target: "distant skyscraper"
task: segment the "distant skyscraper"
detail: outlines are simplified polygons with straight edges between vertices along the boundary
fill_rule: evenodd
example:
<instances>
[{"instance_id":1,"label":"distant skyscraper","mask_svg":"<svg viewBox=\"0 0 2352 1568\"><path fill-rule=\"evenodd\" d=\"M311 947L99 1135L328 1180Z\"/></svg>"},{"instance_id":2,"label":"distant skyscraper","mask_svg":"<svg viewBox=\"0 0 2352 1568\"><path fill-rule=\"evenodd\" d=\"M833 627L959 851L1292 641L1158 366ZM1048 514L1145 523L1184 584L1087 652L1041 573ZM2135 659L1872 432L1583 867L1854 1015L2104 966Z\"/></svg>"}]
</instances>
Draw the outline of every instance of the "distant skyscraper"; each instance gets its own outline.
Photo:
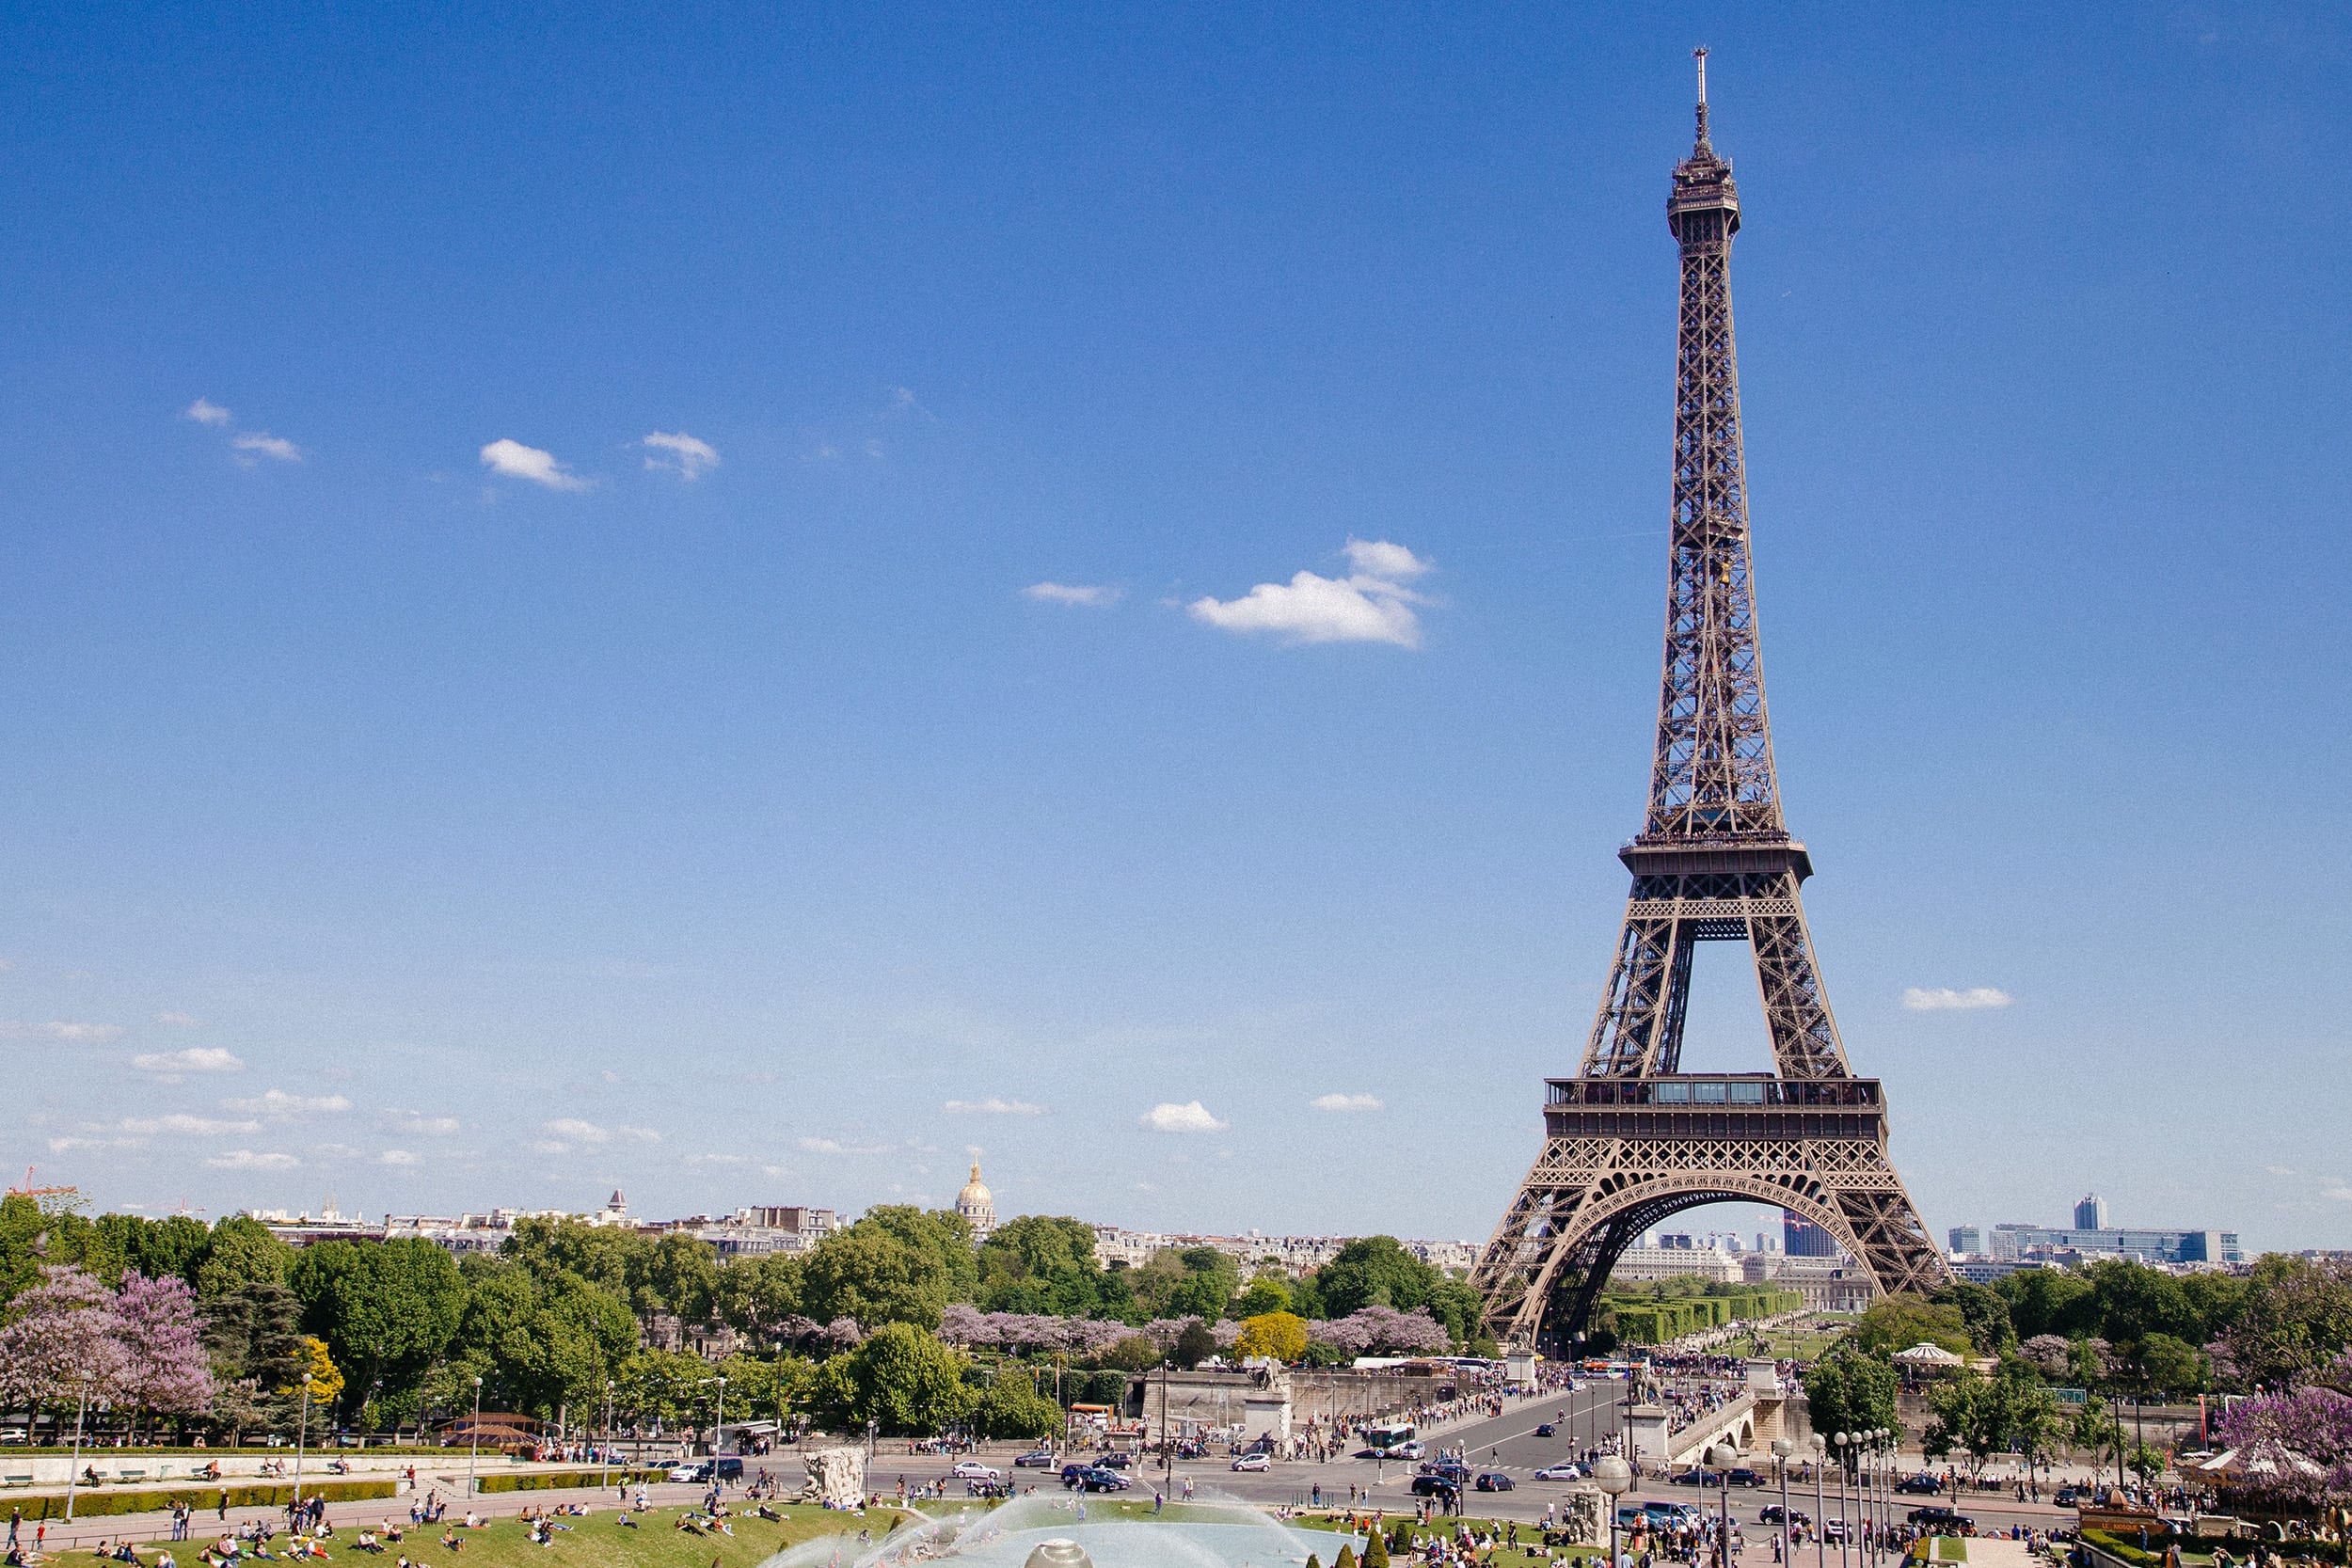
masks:
<instances>
[{"instance_id":1,"label":"distant skyscraper","mask_svg":"<svg viewBox=\"0 0 2352 1568\"><path fill-rule=\"evenodd\" d=\"M2074 1209L2074 1228L2080 1230L2101 1230L2108 1228L2106 1199L2093 1193L2080 1199Z\"/></svg>"},{"instance_id":2,"label":"distant skyscraper","mask_svg":"<svg viewBox=\"0 0 2352 1568\"><path fill-rule=\"evenodd\" d=\"M1840 1250L1837 1242L1828 1230L1794 1213L1784 1211L1784 1250L1789 1257L1830 1258L1839 1256Z\"/></svg>"},{"instance_id":3,"label":"distant skyscraper","mask_svg":"<svg viewBox=\"0 0 2352 1568\"><path fill-rule=\"evenodd\" d=\"M1978 1226L1963 1226L1953 1227L1947 1233L1951 1253L1972 1256L1982 1254L1985 1250L1983 1232Z\"/></svg>"}]
</instances>

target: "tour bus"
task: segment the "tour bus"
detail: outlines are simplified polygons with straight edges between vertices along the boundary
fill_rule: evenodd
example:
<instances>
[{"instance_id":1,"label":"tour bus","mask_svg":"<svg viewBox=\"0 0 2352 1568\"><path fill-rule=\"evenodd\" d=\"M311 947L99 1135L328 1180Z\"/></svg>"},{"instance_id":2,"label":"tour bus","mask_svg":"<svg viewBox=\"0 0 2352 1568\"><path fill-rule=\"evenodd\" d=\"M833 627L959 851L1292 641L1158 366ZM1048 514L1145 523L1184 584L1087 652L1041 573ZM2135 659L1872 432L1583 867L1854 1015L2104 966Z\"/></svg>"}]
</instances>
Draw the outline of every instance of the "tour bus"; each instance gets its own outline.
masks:
<instances>
[{"instance_id":1,"label":"tour bus","mask_svg":"<svg viewBox=\"0 0 2352 1568\"><path fill-rule=\"evenodd\" d=\"M1368 1446L1376 1451L1400 1448L1411 1441L1415 1434L1415 1427L1408 1421L1375 1422L1366 1430Z\"/></svg>"}]
</instances>

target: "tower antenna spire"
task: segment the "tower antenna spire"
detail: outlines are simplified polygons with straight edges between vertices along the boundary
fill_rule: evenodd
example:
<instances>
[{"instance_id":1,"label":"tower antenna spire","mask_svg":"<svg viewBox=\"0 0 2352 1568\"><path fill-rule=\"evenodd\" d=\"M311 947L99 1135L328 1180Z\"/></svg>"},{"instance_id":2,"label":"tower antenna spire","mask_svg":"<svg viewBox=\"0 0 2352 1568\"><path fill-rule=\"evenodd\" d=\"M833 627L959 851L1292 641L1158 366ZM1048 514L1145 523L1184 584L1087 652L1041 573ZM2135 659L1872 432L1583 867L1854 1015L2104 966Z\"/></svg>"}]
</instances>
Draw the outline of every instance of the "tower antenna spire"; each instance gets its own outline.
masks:
<instances>
[{"instance_id":1,"label":"tower antenna spire","mask_svg":"<svg viewBox=\"0 0 2352 1568\"><path fill-rule=\"evenodd\" d=\"M1708 50L1702 44L1692 51L1696 66L1697 88L1696 112L1696 146L1703 150L1709 146L1708 126L1708 110L1707 86L1707 60Z\"/></svg>"}]
</instances>

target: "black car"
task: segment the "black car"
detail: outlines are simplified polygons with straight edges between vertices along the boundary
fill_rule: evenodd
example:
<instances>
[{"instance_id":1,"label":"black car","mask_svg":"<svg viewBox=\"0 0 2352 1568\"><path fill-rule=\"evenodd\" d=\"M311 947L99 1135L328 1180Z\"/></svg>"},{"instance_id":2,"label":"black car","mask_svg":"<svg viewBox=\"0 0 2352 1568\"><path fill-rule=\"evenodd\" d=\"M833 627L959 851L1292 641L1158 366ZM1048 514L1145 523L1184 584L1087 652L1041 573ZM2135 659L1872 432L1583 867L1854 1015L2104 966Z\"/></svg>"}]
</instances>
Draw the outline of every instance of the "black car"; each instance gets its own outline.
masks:
<instances>
[{"instance_id":1,"label":"black car","mask_svg":"<svg viewBox=\"0 0 2352 1568\"><path fill-rule=\"evenodd\" d=\"M1091 1466L1078 1463L1070 1463L1063 1465L1060 1471L1060 1479L1066 1487L1074 1487L1080 1484L1086 1472Z\"/></svg>"},{"instance_id":2,"label":"black car","mask_svg":"<svg viewBox=\"0 0 2352 1568\"><path fill-rule=\"evenodd\" d=\"M1792 1525L1805 1525L1810 1523L1809 1516L1803 1511L1792 1509L1784 1510L1782 1504L1772 1503L1764 1506L1759 1512L1760 1521L1767 1524L1782 1524L1786 1513L1786 1523Z\"/></svg>"},{"instance_id":3,"label":"black car","mask_svg":"<svg viewBox=\"0 0 2352 1568\"><path fill-rule=\"evenodd\" d=\"M1731 1485L1750 1489L1760 1487L1766 1483L1764 1478L1751 1467L1735 1467L1728 1471L1725 1478Z\"/></svg>"},{"instance_id":4,"label":"black car","mask_svg":"<svg viewBox=\"0 0 2352 1568\"><path fill-rule=\"evenodd\" d=\"M1466 1465L1459 1461L1451 1459L1425 1462L1419 1466L1418 1474L1427 1476L1438 1476L1458 1483L1468 1481L1470 1472Z\"/></svg>"},{"instance_id":5,"label":"black car","mask_svg":"<svg viewBox=\"0 0 2352 1568\"><path fill-rule=\"evenodd\" d=\"M1438 1474L1422 1474L1413 1478L1410 1490L1414 1496L1451 1498L1458 1495L1460 1487L1456 1480Z\"/></svg>"},{"instance_id":6,"label":"black car","mask_svg":"<svg viewBox=\"0 0 2352 1568\"><path fill-rule=\"evenodd\" d=\"M1128 1477L1114 1469L1096 1466L1084 1470L1081 1479L1081 1489L1089 1492L1110 1492L1130 1489L1134 1483Z\"/></svg>"},{"instance_id":7,"label":"black car","mask_svg":"<svg viewBox=\"0 0 2352 1568\"><path fill-rule=\"evenodd\" d=\"M1049 1449L1036 1449L1018 1455L1012 1462L1016 1467L1028 1467L1050 1468L1054 1465L1055 1456Z\"/></svg>"},{"instance_id":8,"label":"black car","mask_svg":"<svg viewBox=\"0 0 2352 1568\"><path fill-rule=\"evenodd\" d=\"M2058 1488L2053 1497L2054 1505L2061 1507L2076 1507L2086 1494L2084 1489L2071 1483Z\"/></svg>"},{"instance_id":9,"label":"black car","mask_svg":"<svg viewBox=\"0 0 2352 1568\"><path fill-rule=\"evenodd\" d=\"M1704 1487L1715 1485L1718 1478L1715 1473L1695 1467L1673 1478L1674 1484Z\"/></svg>"},{"instance_id":10,"label":"black car","mask_svg":"<svg viewBox=\"0 0 2352 1568\"><path fill-rule=\"evenodd\" d=\"M1932 1496L1940 1494L1944 1489L1941 1481L1932 1475L1922 1473L1900 1480L1896 1483L1895 1490L1902 1494Z\"/></svg>"},{"instance_id":11,"label":"black car","mask_svg":"<svg viewBox=\"0 0 2352 1568\"><path fill-rule=\"evenodd\" d=\"M1491 1471L1480 1473L1476 1478L1475 1490L1482 1492L1502 1492L1515 1490L1515 1483L1512 1478L1505 1474Z\"/></svg>"},{"instance_id":12,"label":"black car","mask_svg":"<svg viewBox=\"0 0 2352 1568\"><path fill-rule=\"evenodd\" d=\"M1538 1425L1534 1430L1534 1435L1542 1438L1549 1438L1555 1435L1556 1429L1553 1423L1546 1422Z\"/></svg>"},{"instance_id":13,"label":"black car","mask_svg":"<svg viewBox=\"0 0 2352 1568\"><path fill-rule=\"evenodd\" d=\"M1931 1505L1912 1510L1907 1516L1910 1523L1946 1529L1974 1531L1975 1526L1973 1518L1963 1515L1947 1506Z\"/></svg>"},{"instance_id":14,"label":"black car","mask_svg":"<svg viewBox=\"0 0 2352 1568\"><path fill-rule=\"evenodd\" d=\"M1122 1469L1129 1467L1132 1464L1132 1455L1121 1451L1112 1451L1098 1455L1094 1463L1097 1467Z\"/></svg>"}]
</instances>

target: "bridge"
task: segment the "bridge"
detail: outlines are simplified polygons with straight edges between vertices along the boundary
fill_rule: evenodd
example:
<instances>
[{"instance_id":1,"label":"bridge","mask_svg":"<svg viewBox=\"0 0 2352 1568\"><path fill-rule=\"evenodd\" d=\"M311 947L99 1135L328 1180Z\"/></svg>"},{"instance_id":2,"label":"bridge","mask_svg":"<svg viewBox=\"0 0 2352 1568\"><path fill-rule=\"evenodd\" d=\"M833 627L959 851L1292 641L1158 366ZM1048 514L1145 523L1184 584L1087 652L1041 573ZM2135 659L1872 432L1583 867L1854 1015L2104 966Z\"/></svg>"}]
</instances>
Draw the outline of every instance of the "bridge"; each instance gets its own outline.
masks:
<instances>
[{"instance_id":1,"label":"bridge","mask_svg":"<svg viewBox=\"0 0 2352 1568\"><path fill-rule=\"evenodd\" d=\"M1753 1455L1777 1437L1795 1436L1802 1418L1788 1407L1796 1402L1794 1388L1783 1390L1772 1361L1750 1361L1746 1386L1731 1400L1678 1427L1673 1425L1674 1413L1664 1406L1646 1403L1634 1405L1627 1414L1630 1450L1635 1459L1660 1464L1671 1469L1700 1464L1708 1448L1724 1442L1744 1455Z\"/></svg>"}]
</instances>

